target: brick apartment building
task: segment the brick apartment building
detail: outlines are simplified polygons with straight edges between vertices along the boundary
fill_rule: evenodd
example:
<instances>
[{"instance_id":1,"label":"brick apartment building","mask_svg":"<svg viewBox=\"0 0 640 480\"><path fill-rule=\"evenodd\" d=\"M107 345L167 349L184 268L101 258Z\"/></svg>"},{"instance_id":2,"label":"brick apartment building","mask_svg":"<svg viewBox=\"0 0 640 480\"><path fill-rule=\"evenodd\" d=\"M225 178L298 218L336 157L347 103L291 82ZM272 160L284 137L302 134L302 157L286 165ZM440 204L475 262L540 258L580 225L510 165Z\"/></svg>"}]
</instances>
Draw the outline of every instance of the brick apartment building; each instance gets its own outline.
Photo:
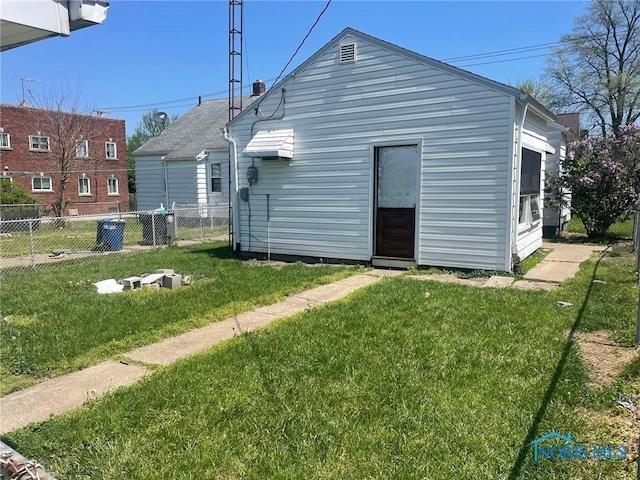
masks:
<instances>
[{"instance_id":1,"label":"brick apartment building","mask_svg":"<svg viewBox=\"0 0 640 480\"><path fill-rule=\"evenodd\" d=\"M53 205L59 202L63 172L67 171L63 215L84 215L127 211L129 200L127 179L126 138L124 120L112 119L98 116L2 104L0 108L0 177L22 185L33 195L50 215L53 211Z\"/></svg>"}]
</instances>

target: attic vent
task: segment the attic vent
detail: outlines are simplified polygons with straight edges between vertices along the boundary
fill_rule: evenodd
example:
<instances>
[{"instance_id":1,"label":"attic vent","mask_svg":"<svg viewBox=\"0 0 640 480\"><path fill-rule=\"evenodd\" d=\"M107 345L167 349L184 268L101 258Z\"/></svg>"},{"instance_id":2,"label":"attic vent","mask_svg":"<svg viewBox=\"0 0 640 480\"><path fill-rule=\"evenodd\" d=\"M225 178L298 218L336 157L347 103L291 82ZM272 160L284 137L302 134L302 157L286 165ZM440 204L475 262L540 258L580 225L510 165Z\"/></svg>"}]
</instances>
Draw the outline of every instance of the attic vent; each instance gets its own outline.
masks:
<instances>
[{"instance_id":1,"label":"attic vent","mask_svg":"<svg viewBox=\"0 0 640 480\"><path fill-rule=\"evenodd\" d=\"M356 61L356 43L346 44L340 45L340 63L348 63Z\"/></svg>"}]
</instances>

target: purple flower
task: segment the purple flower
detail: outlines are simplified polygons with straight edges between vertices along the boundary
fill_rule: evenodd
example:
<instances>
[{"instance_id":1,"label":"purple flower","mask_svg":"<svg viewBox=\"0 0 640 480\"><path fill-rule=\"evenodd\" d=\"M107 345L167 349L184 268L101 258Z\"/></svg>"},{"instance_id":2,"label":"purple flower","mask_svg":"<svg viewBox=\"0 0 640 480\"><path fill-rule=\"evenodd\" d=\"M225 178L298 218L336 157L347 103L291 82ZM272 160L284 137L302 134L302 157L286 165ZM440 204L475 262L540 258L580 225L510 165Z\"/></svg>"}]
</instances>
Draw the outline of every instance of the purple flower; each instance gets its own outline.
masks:
<instances>
[{"instance_id":1,"label":"purple flower","mask_svg":"<svg viewBox=\"0 0 640 480\"><path fill-rule=\"evenodd\" d=\"M579 180L579 184L583 187L590 190L595 188L596 184L596 183L593 179L588 176L584 176Z\"/></svg>"},{"instance_id":2,"label":"purple flower","mask_svg":"<svg viewBox=\"0 0 640 480\"><path fill-rule=\"evenodd\" d=\"M620 164L614 161L609 159L606 159L601 162L601 168L603 172L610 174L614 173L620 166Z\"/></svg>"}]
</instances>

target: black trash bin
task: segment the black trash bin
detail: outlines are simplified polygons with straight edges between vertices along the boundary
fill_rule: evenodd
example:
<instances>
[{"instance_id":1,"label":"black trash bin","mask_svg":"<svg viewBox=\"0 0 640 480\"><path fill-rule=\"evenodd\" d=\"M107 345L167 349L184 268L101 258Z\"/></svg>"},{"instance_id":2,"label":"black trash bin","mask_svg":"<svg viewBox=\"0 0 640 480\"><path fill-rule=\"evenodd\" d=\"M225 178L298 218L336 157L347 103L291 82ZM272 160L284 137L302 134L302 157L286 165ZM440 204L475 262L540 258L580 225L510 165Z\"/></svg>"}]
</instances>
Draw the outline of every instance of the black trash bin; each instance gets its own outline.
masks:
<instances>
[{"instance_id":1,"label":"black trash bin","mask_svg":"<svg viewBox=\"0 0 640 480\"><path fill-rule=\"evenodd\" d=\"M145 214L140 214L139 219L142 225L143 240L142 245L164 245L168 243L167 217L171 215L173 221L173 214L164 211ZM171 228L173 228L173 222L171 222ZM172 240L173 235L169 236Z\"/></svg>"}]
</instances>

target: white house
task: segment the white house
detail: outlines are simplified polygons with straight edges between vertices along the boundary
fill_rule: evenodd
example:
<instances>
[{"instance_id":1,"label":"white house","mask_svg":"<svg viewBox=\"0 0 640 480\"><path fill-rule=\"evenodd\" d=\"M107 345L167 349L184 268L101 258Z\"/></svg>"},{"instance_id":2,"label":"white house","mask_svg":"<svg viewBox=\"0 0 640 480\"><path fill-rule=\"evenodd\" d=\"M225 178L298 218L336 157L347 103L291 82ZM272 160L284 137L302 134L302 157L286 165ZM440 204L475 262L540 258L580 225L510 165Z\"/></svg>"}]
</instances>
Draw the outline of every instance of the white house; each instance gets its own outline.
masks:
<instances>
[{"instance_id":1,"label":"white house","mask_svg":"<svg viewBox=\"0 0 640 480\"><path fill-rule=\"evenodd\" d=\"M548 136L549 143L555 148L555 154L547 155L546 171L557 174L563 171L562 165L566 158L568 149L568 145L572 142L579 140L580 124L580 113L567 113L557 115L557 121L550 125ZM545 237L552 237L560 235L567 223L571 217L571 212L569 206L567 205L560 209L544 208L543 225L543 233ZM564 191L563 195L570 200L570 191Z\"/></svg>"},{"instance_id":2,"label":"white house","mask_svg":"<svg viewBox=\"0 0 640 480\"><path fill-rule=\"evenodd\" d=\"M228 98L201 102L169 125L162 133L146 142L134 152L136 170L137 204L139 210L157 209L161 203L165 206L180 205L201 206L228 202L229 178L229 147L221 135L221 130L228 120Z\"/></svg>"},{"instance_id":3,"label":"white house","mask_svg":"<svg viewBox=\"0 0 640 480\"><path fill-rule=\"evenodd\" d=\"M512 271L515 255L523 259L542 245L542 174L548 152L556 152L548 141L549 125L556 117L536 100L518 90L418 54L357 31L348 27L229 123L225 134L231 146L233 219L233 243L236 251L298 258L335 259L391 266L422 265Z\"/></svg>"}]
</instances>

